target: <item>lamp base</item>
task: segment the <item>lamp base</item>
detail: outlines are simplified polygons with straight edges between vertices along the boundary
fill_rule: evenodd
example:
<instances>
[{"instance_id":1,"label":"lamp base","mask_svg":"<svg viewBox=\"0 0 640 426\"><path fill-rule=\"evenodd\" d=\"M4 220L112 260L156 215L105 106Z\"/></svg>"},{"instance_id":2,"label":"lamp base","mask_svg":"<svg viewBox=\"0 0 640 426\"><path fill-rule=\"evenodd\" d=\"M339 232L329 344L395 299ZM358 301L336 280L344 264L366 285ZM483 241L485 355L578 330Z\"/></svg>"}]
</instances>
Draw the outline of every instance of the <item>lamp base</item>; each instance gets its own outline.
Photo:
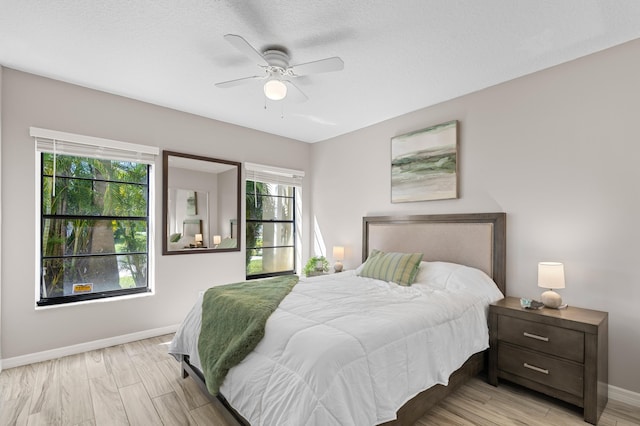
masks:
<instances>
[{"instance_id":1,"label":"lamp base","mask_svg":"<svg viewBox=\"0 0 640 426\"><path fill-rule=\"evenodd\" d=\"M334 263L334 271L337 273L342 272L343 268L343 264L339 261L336 261L335 265Z\"/></svg>"},{"instance_id":2,"label":"lamp base","mask_svg":"<svg viewBox=\"0 0 640 426\"><path fill-rule=\"evenodd\" d=\"M562 299L559 294L552 290L544 291L541 296L541 300L545 306L545 307L550 308L557 309L562 306Z\"/></svg>"}]
</instances>

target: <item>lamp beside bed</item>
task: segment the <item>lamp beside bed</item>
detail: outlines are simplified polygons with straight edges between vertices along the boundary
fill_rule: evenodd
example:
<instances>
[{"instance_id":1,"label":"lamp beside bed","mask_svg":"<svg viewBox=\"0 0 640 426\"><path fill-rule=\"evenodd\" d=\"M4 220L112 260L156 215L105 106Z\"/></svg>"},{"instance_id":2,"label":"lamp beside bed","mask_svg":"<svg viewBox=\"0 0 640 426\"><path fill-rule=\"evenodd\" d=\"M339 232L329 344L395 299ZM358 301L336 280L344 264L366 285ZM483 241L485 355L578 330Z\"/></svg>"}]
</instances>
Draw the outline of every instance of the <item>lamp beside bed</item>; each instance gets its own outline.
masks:
<instances>
[{"instance_id":1,"label":"lamp beside bed","mask_svg":"<svg viewBox=\"0 0 640 426\"><path fill-rule=\"evenodd\" d=\"M538 265L538 287L549 289L541 294L541 299L546 308L559 309L566 308L566 304L563 306L561 296L553 290L565 288L564 264L557 262L540 262Z\"/></svg>"},{"instance_id":2,"label":"lamp beside bed","mask_svg":"<svg viewBox=\"0 0 640 426\"><path fill-rule=\"evenodd\" d=\"M342 260L344 259L344 247L342 246L334 246L333 249L333 257L335 262L334 267L334 271L337 273L342 272L343 268Z\"/></svg>"}]
</instances>

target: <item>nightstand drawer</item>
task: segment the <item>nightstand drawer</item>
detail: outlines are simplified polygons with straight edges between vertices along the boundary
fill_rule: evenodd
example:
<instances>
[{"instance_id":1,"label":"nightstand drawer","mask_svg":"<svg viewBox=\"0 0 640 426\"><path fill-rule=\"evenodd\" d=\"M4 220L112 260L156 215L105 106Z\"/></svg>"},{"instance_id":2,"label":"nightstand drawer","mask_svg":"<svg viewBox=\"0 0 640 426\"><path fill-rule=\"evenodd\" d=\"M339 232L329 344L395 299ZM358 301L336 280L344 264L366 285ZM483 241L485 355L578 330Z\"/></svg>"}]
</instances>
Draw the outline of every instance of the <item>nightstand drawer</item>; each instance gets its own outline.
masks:
<instances>
[{"instance_id":1,"label":"nightstand drawer","mask_svg":"<svg viewBox=\"0 0 640 426\"><path fill-rule=\"evenodd\" d=\"M566 361L542 354L526 350L501 342L498 344L498 370L507 372L569 393L579 397L583 396L584 383L583 372L583 366L569 361Z\"/></svg>"},{"instance_id":2,"label":"nightstand drawer","mask_svg":"<svg viewBox=\"0 0 640 426\"><path fill-rule=\"evenodd\" d=\"M502 315L498 316L498 339L531 349L564 358L579 362L584 362L584 333L577 331Z\"/></svg>"}]
</instances>

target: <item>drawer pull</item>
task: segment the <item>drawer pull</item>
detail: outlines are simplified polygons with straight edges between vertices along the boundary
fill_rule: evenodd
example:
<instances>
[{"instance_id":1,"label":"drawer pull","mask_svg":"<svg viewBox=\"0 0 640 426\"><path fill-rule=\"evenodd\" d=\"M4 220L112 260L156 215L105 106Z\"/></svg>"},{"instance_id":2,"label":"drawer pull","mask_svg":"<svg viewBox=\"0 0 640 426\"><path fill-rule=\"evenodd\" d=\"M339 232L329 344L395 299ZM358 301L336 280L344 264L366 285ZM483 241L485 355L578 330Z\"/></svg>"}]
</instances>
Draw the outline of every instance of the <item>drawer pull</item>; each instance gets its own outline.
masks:
<instances>
[{"instance_id":1,"label":"drawer pull","mask_svg":"<svg viewBox=\"0 0 640 426\"><path fill-rule=\"evenodd\" d=\"M524 367L541 373L548 374L549 374L549 370L534 366L529 364L525 362L523 365Z\"/></svg>"},{"instance_id":2,"label":"drawer pull","mask_svg":"<svg viewBox=\"0 0 640 426\"><path fill-rule=\"evenodd\" d=\"M548 342L550 338L528 333L529 332L525 332L522 334L526 337L532 338L534 339L543 341Z\"/></svg>"}]
</instances>

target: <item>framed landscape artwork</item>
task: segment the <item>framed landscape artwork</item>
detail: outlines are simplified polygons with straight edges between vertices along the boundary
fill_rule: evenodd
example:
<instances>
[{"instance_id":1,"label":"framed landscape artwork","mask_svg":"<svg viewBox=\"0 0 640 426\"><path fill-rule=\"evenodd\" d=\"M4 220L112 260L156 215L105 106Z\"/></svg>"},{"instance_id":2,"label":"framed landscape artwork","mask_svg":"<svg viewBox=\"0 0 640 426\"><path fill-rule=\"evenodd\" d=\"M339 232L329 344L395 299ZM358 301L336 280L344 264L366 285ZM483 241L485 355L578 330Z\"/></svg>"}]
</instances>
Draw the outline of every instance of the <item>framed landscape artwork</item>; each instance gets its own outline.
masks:
<instances>
[{"instance_id":1,"label":"framed landscape artwork","mask_svg":"<svg viewBox=\"0 0 640 426\"><path fill-rule=\"evenodd\" d=\"M434 200L453 199L458 197L457 182L457 119L417 131L391 138L391 202L396 203Z\"/></svg>"},{"instance_id":2,"label":"framed landscape artwork","mask_svg":"<svg viewBox=\"0 0 640 426\"><path fill-rule=\"evenodd\" d=\"M190 216L196 215L197 213L197 195L196 191L191 190L187 190L188 193L186 201L187 202L186 209L186 214Z\"/></svg>"}]
</instances>

